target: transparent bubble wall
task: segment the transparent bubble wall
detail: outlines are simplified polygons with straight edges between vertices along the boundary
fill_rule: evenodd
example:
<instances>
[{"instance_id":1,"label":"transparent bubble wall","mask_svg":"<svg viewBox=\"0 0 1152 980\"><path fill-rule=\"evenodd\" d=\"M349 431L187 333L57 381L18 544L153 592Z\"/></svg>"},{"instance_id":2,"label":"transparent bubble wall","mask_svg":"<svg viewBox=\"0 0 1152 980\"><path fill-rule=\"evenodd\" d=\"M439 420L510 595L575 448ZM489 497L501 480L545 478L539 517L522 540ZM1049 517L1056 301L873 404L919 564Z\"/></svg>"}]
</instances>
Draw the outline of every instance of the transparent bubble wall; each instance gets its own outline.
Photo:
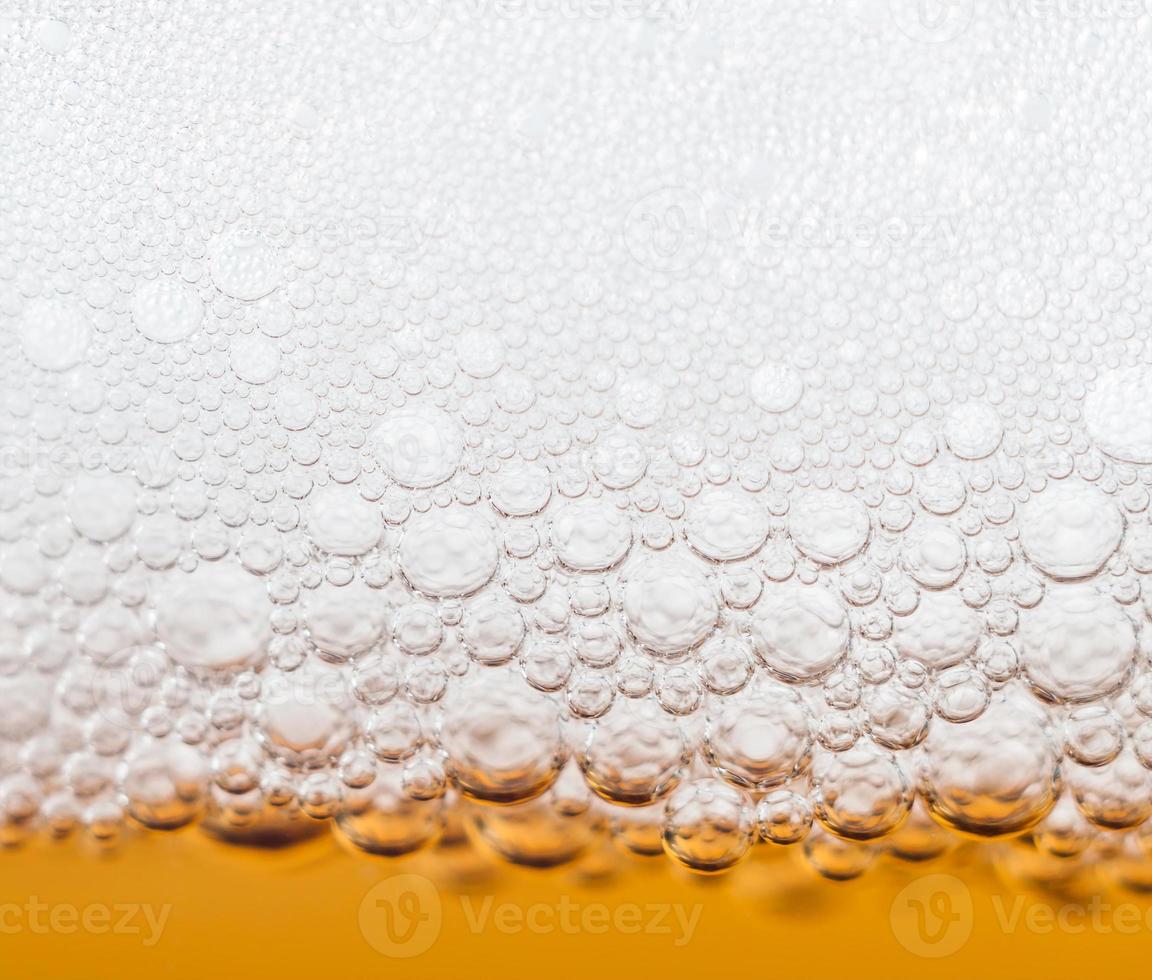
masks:
<instances>
[{"instance_id":1,"label":"transparent bubble wall","mask_svg":"<svg viewBox=\"0 0 1152 980\"><path fill-rule=\"evenodd\" d=\"M915 861L969 840L1019 837L1064 862L1141 861L1152 804L1152 536L1151 19L1143 3L678 0L250 2L20 0L0 17L0 839L13 847L35 835L116 837L198 823L215 837L263 843L325 831L370 854L402 855L461 832L513 862L558 865L608 841L703 872L725 871L757 848L795 846L821 874L849 878L882 852Z\"/></svg>"}]
</instances>

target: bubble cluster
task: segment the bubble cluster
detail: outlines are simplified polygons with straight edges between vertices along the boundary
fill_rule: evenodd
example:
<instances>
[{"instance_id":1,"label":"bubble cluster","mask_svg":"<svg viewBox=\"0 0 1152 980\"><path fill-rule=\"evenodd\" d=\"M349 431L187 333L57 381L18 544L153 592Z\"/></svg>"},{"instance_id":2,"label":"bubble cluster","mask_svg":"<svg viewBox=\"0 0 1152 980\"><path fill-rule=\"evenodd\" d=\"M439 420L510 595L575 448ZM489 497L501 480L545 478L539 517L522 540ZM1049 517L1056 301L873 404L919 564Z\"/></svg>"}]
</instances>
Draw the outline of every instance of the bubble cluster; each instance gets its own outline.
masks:
<instances>
[{"instance_id":1,"label":"bubble cluster","mask_svg":"<svg viewBox=\"0 0 1152 980\"><path fill-rule=\"evenodd\" d=\"M1147 17L957 3L935 20L905 4L721 3L608 11L443 1L396 18L387 3L196 5L185 1L50 5L20 0L0 30L0 381L0 844L81 833L100 841L194 825L217 838L264 845L329 832L353 850L389 857L464 839L511 862L545 868L617 848L713 875L762 848L789 848L826 878L855 878L878 858L925 861L964 839L1019 838L1034 853L1076 867L1121 855L1138 878L1152 809L1152 414L1151 186L1133 162L1149 159Z\"/></svg>"}]
</instances>

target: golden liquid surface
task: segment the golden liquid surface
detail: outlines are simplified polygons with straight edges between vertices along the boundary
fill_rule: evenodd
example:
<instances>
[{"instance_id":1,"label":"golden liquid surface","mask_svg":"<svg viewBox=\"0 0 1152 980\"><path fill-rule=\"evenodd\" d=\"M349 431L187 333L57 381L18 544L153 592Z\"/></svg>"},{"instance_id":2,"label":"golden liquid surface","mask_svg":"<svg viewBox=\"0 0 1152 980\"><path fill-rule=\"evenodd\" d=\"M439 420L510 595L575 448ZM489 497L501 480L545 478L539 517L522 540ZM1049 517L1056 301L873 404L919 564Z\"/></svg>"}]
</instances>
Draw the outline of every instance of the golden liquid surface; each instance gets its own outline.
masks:
<instances>
[{"instance_id":1,"label":"golden liquid surface","mask_svg":"<svg viewBox=\"0 0 1152 980\"><path fill-rule=\"evenodd\" d=\"M675 872L661 859L588 862L581 868L547 871L492 865L465 846L397 860L352 856L325 836L284 851L246 850L187 834L145 837L104 855L78 845L38 843L0 856L4 886L0 900L0 976L29 978L244 977L556 977L709 977L753 971L778 977L945 978L1136 976L1152 953L1152 900L1097 876L1041 887L1022 878L1024 860L1008 858L995 870L966 851L922 865L880 864L859 880L837 883L819 879L786 854L755 856L727 877L701 878Z\"/></svg>"}]
</instances>

